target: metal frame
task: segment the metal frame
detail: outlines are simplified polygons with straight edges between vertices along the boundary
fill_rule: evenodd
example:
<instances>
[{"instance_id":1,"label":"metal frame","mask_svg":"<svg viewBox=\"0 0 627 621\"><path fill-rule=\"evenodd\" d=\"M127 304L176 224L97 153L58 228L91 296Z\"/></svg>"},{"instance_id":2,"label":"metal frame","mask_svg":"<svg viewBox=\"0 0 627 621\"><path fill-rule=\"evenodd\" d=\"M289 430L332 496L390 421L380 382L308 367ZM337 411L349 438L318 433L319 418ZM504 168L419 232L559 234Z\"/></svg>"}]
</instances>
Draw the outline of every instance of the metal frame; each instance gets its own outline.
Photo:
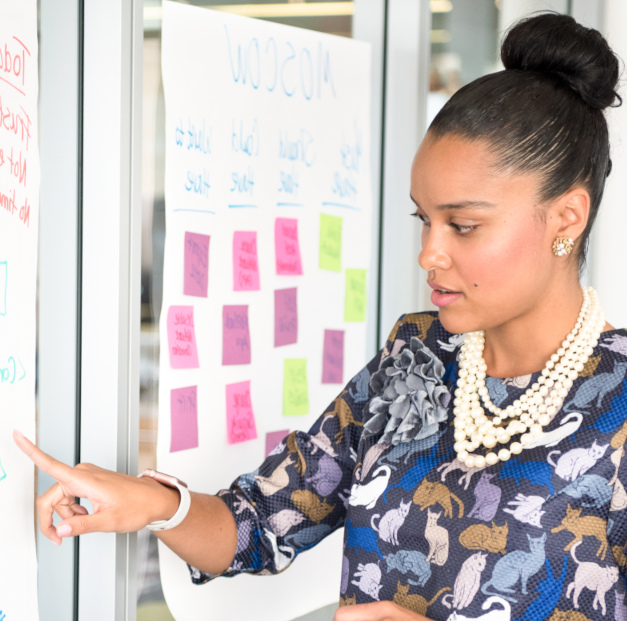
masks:
<instances>
[{"instance_id":1,"label":"metal frame","mask_svg":"<svg viewBox=\"0 0 627 621\"><path fill-rule=\"evenodd\" d=\"M80 327L80 230L81 82L81 32L79 0L40 0L40 135L41 179L39 256L38 431L40 448L66 463L74 464L78 458L77 423L80 419L79 395ZM75 619L77 594L76 581L78 541L68 540L59 548L37 531L40 620ZM38 477L38 495L42 493L55 482L41 471Z\"/></svg>"},{"instance_id":2,"label":"metal frame","mask_svg":"<svg viewBox=\"0 0 627 621\"><path fill-rule=\"evenodd\" d=\"M141 105L143 20L142 3L137 0L85 0L84 19L83 248L81 399L81 459L120 472L137 475L139 391L140 272L141 217ZM93 534L82 538L79 565L79 619L102 620L136 619L136 535Z\"/></svg>"}]
</instances>

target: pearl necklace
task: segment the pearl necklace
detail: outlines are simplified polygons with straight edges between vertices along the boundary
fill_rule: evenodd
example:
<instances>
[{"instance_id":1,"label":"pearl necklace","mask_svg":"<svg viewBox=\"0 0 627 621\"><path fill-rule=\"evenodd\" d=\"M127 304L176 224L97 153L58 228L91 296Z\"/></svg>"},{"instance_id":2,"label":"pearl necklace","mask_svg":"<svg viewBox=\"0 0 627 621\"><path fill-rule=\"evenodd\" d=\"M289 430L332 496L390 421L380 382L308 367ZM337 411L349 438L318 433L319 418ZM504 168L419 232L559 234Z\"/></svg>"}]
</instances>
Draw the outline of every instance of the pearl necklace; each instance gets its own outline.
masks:
<instances>
[{"instance_id":1,"label":"pearl necklace","mask_svg":"<svg viewBox=\"0 0 627 621\"><path fill-rule=\"evenodd\" d=\"M538 436L559 410L570 389L592 353L605 324L605 317L596 292L592 287L582 287L584 300L575 326L546 364L536 382L519 398L502 410L491 401L485 382L487 366L483 358L485 331L470 332L462 344L459 359L459 370L454 402L455 451L458 459L470 468L496 464L499 460L506 461L513 454L518 454ZM521 434L519 441L512 442L509 448L502 448L496 452L491 450L498 444L507 444L516 434ZM490 450L485 456L471 454L481 446ZM480 401L494 417L489 419Z\"/></svg>"}]
</instances>

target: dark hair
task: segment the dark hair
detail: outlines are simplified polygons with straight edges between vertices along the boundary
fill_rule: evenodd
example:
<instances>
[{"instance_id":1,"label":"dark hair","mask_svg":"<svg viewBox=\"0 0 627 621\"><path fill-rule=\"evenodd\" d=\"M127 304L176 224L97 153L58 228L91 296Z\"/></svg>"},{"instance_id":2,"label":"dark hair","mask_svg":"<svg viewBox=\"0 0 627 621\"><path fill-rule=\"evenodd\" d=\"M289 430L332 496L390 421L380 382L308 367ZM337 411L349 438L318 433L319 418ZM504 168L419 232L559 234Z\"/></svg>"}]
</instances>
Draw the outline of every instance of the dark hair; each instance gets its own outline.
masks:
<instances>
[{"instance_id":1,"label":"dark hair","mask_svg":"<svg viewBox=\"0 0 627 621\"><path fill-rule=\"evenodd\" d=\"M542 13L518 22L507 33L501 45L501 57L505 70L481 77L457 91L434 119L429 129L429 135L435 138L450 134L469 140L486 140L496 157L498 169L522 173L532 172L540 175L540 193L538 200L543 203L559 196L575 186L584 187L590 194L591 208L587 227L578 241L578 260L580 269L584 266L589 234L597 214L607 176L611 169L609 137L603 109L623 103L616 91L619 75L619 61L599 31L584 27L568 16L555 13Z\"/></svg>"}]
</instances>

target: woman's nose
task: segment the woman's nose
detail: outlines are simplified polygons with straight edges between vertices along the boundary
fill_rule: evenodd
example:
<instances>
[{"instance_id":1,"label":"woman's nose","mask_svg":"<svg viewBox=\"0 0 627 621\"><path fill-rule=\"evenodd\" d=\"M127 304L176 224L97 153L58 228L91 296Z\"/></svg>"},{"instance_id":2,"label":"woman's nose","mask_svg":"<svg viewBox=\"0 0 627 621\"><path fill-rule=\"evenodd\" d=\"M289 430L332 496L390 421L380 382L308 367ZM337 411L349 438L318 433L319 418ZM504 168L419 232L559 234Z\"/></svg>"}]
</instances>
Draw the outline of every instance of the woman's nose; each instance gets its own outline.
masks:
<instances>
[{"instance_id":1,"label":"woman's nose","mask_svg":"<svg viewBox=\"0 0 627 621\"><path fill-rule=\"evenodd\" d=\"M421 268L427 271L432 270L436 268L441 269L448 269L452 266L450 256L446 248L442 234L434 232L432 228L428 229L424 228L422 235L422 248L418 258L418 262Z\"/></svg>"}]
</instances>

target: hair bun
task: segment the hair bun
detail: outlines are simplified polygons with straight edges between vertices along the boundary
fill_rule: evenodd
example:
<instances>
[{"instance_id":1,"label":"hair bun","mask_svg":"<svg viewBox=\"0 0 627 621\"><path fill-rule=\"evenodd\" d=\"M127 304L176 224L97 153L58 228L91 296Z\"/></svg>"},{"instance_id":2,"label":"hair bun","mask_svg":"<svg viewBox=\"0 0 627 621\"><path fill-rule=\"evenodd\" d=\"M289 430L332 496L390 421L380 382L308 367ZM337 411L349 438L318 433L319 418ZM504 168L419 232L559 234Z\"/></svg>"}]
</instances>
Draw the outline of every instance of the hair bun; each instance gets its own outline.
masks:
<instances>
[{"instance_id":1,"label":"hair bun","mask_svg":"<svg viewBox=\"0 0 627 621\"><path fill-rule=\"evenodd\" d=\"M551 74L563 80L590 106L597 109L603 109L609 106L620 105L621 99L616 90L619 77L619 62L603 36L596 30L587 28L579 24L570 16L554 13L543 13L519 21L509 30L501 46L501 59L506 69L528 70Z\"/></svg>"}]
</instances>

